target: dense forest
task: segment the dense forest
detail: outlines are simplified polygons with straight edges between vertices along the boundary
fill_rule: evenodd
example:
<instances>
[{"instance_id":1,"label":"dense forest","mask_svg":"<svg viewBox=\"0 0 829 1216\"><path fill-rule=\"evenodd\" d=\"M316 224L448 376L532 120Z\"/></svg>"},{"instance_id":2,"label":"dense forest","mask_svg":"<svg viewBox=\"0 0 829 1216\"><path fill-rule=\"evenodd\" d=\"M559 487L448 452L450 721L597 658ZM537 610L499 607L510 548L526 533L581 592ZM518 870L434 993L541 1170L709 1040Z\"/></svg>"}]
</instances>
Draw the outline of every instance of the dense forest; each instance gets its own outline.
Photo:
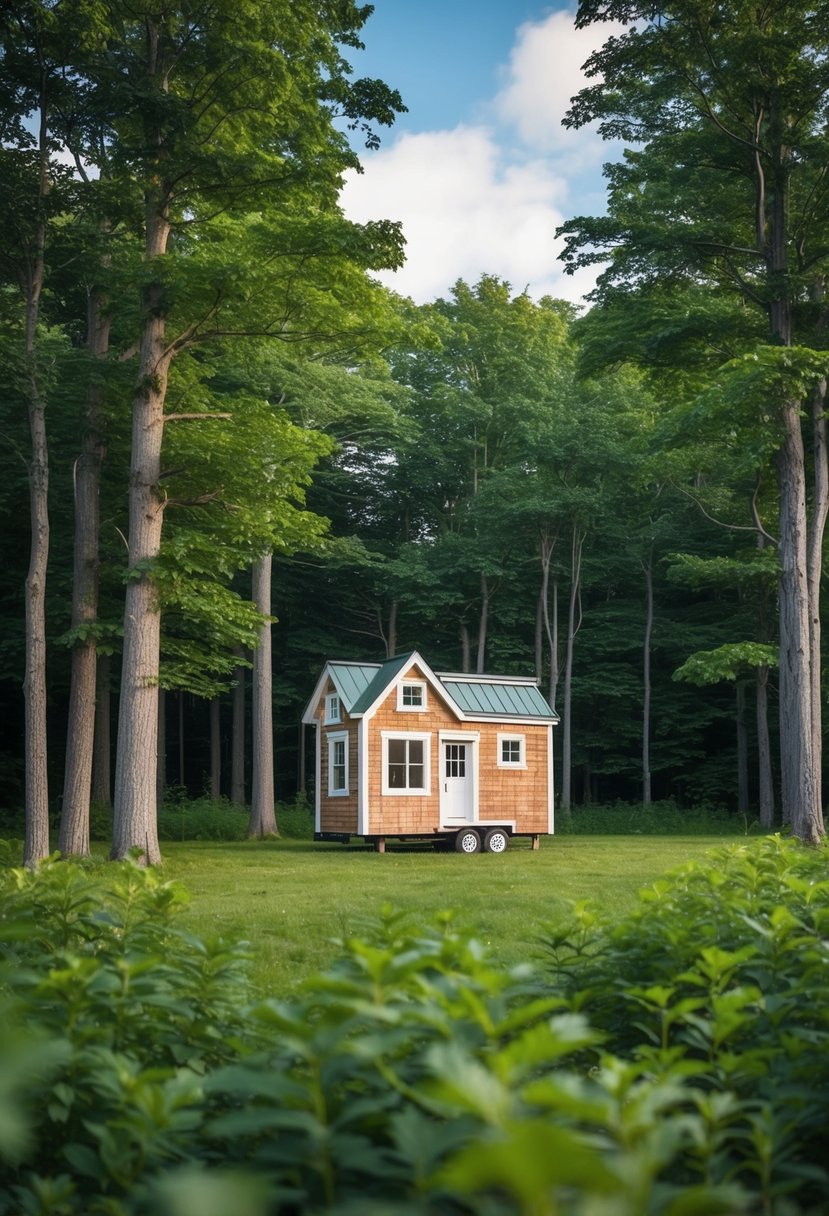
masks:
<instances>
[{"instance_id":1,"label":"dense forest","mask_svg":"<svg viewBox=\"0 0 829 1216\"><path fill-rule=\"evenodd\" d=\"M343 174L404 107L393 87L353 77L346 59L371 11L347 0L91 5L30 0L4 6L0 24L0 381L3 559L0 575L0 688L2 804L25 808L27 861L48 854L50 814L66 854L89 850L89 803L113 804L113 855L157 859L156 802L173 788L250 805L252 835L274 830L274 799L309 791L300 714L326 658L378 659L416 647L434 669L533 674L563 719L557 735L560 806L623 800L721 804L766 828L782 822L813 842L821 836L821 557L829 491L825 425L829 34L828 7L678 4L582 3L578 21L621 20L631 28L593 56L594 83L575 98L568 123L593 123L631 148L609 171L608 214L565 224L567 265L605 264L587 310L525 294L487 273L425 306L392 295L373 276L405 256L397 224L348 222L337 203Z\"/></svg>"}]
</instances>

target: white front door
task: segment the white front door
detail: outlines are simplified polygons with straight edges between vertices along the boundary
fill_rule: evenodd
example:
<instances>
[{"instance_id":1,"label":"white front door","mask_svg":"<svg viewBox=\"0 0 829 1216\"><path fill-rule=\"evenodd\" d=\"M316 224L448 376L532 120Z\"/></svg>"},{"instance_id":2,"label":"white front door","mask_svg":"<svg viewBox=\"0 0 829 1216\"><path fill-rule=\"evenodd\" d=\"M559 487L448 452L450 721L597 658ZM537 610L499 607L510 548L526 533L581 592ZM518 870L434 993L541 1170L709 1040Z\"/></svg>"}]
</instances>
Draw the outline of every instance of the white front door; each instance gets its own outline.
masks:
<instances>
[{"instance_id":1,"label":"white front door","mask_svg":"<svg viewBox=\"0 0 829 1216\"><path fill-rule=\"evenodd\" d=\"M441 767L441 818L444 823L470 821L474 819L474 743L457 740L444 740L442 744Z\"/></svg>"}]
</instances>

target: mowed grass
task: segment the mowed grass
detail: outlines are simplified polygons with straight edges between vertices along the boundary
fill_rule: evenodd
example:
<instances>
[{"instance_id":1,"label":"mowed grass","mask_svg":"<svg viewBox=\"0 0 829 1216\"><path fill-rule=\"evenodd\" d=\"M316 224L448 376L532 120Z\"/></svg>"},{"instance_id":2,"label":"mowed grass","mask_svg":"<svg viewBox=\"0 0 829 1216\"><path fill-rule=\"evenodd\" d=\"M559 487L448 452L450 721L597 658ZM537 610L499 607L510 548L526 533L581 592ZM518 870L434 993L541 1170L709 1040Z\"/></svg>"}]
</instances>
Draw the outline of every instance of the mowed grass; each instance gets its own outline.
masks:
<instances>
[{"instance_id":1,"label":"mowed grass","mask_svg":"<svg viewBox=\"0 0 829 1216\"><path fill-rule=\"evenodd\" d=\"M648 837L638 836L559 836L545 839L535 853L524 840L515 841L506 854L468 856L391 846L383 856L368 849L291 840L223 843L206 841L164 844L165 873L188 887L192 903L183 915L183 926L202 936L249 943L261 991L284 995L307 976L328 966L338 954L337 938L365 932L387 906L412 915L422 925L448 910L506 966L538 958L544 926L562 922L575 902L589 900L610 916L621 916L635 905L638 891L682 864L728 842L719 837Z\"/></svg>"}]
</instances>

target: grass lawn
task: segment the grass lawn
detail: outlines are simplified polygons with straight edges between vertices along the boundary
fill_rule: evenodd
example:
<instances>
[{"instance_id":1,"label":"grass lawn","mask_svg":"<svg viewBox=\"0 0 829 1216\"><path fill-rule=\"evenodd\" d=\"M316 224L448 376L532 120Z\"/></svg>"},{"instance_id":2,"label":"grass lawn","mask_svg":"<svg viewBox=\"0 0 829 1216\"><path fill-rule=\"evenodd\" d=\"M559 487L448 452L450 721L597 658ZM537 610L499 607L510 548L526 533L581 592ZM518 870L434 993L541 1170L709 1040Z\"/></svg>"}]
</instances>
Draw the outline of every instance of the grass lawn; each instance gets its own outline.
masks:
<instances>
[{"instance_id":1,"label":"grass lawn","mask_svg":"<svg viewBox=\"0 0 829 1216\"><path fill-rule=\"evenodd\" d=\"M263 991L283 994L308 975L327 966L337 954L336 937L360 932L387 903L424 921L448 909L505 963L511 964L538 957L538 939L544 925L561 920L574 902L587 899L609 914L623 914L635 904L637 891L691 858L701 858L709 849L729 843L721 837L686 836L654 837L638 836L560 836L542 841L541 850L532 853L528 841L515 841L506 854L466 856L390 846L385 856L363 848L295 841L221 843L208 841L164 844L165 873L187 886L193 901L183 917L184 925L199 934L249 942Z\"/></svg>"}]
</instances>

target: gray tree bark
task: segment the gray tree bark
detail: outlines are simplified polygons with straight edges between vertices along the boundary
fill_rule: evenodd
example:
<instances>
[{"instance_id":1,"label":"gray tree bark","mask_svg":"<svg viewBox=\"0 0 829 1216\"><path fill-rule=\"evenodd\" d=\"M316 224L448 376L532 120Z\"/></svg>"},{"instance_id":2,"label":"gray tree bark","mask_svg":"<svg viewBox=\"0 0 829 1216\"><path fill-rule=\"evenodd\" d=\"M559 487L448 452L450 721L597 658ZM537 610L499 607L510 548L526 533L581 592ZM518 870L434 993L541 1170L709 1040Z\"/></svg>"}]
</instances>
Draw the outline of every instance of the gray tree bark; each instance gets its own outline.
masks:
<instances>
[{"instance_id":1,"label":"gray tree bark","mask_svg":"<svg viewBox=\"0 0 829 1216\"><path fill-rule=\"evenodd\" d=\"M40 383L38 331L45 266L46 223L44 201L50 189L46 91L47 77L44 69L41 80L40 117L38 140L39 162L38 208L34 223L33 249L22 270L21 281L25 312L25 368L31 452L29 467L29 487L31 522L30 558L24 593L25 642L24 709L25 751L25 824L24 863L31 868L50 854L48 789L45 595L50 536L48 507L49 465L45 415L45 401Z\"/></svg>"},{"instance_id":2,"label":"gray tree bark","mask_svg":"<svg viewBox=\"0 0 829 1216\"><path fill-rule=\"evenodd\" d=\"M258 838L279 835L275 813L272 683L271 622L267 619L260 628L259 643L253 657L252 700L252 792L248 836ZM272 558L269 553L254 565L253 572L253 599L258 612L270 619L271 611L271 580Z\"/></svg>"},{"instance_id":3,"label":"gray tree bark","mask_svg":"<svg viewBox=\"0 0 829 1216\"><path fill-rule=\"evenodd\" d=\"M97 805L112 807L111 770L111 660L109 655L99 655L96 664L96 705L94 721L94 739L91 781L91 801Z\"/></svg>"},{"instance_id":4,"label":"gray tree bark","mask_svg":"<svg viewBox=\"0 0 829 1216\"><path fill-rule=\"evenodd\" d=\"M774 790L771 759L771 751L768 721L768 668L763 666L757 669L756 678L756 712L758 751L759 819L761 827L768 831L774 826Z\"/></svg>"},{"instance_id":5,"label":"gray tree bark","mask_svg":"<svg viewBox=\"0 0 829 1216\"><path fill-rule=\"evenodd\" d=\"M245 794L245 668L238 664L234 670L234 685L232 695L232 738L231 761L231 803L241 807L246 805ZM239 646L235 652L240 657L244 657L244 650Z\"/></svg>"},{"instance_id":6,"label":"gray tree bark","mask_svg":"<svg viewBox=\"0 0 829 1216\"><path fill-rule=\"evenodd\" d=\"M572 739L571 713L572 699L572 679L575 639L581 624L581 596L580 583L582 552L586 534L574 524L572 536L571 557L571 580L568 613L568 629L566 646L562 746L562 781L560 805L564 811L569 811L571 806Z\"/></svg>"},{"instance_id":7,"label":"gray tree bark","mask_svg":"<svg viewBox=\"0 0 829 1216\"><path fill-rule=\"evenodd\" d=\"M160 552L164 506L158 488L160 474L165 401L172 351L167 347L163 282L153 279L143 292L143 331L139 357L138 381L133 401L129 510L128 562L132 575L127 582L124 621L124 637L116 767L112 858L123 859L133 851L144 864L157 864L161 859L157 833L156 780L157 752L158 679L160 646L160 613L154 588L145 568ZM155 259L165 256L170 232L169 219L151 191L146 198L146 261L151 271Z\"/></svg>"},{"instance_id":8,"label":"gray tree bark","mask_svg":"<svg viewBox=\"0 0 829 1216\"><path fill-rule=\"evenodd\" d=\"M782 815L790 824L794 834L808 843L818 844L824 832L821 810L819 806L812 722L812 668L819 660L811 651L810 599L807 572L807 521L804 450L800 424L799 401L787 401L783 410L785 441L778 455L778 476L780 492L780 722Z\"/></svg>"},{"instance_id":9,"label":"gray tree bark","mask_svg":"<svg viewBox=\"0 0 829 1216\"><path fill-rule=\"evenodd\" d=\"M97 645L92 636L76 641L72 651L66 756L59 847L63 855L85 856L89 854L89 823L95 731L97 668ZM101 414L103 386L96 374L91 373L86 396L84 431L81 450L75 469L75 510L74 553L71 622L73 630L92 625L98 617L99 548L99 494L103 447ZM110 323L105 298L94 286L87 297L87 348L93 360L103 360L108 352Z\"/></svg>"}]
</instances>

